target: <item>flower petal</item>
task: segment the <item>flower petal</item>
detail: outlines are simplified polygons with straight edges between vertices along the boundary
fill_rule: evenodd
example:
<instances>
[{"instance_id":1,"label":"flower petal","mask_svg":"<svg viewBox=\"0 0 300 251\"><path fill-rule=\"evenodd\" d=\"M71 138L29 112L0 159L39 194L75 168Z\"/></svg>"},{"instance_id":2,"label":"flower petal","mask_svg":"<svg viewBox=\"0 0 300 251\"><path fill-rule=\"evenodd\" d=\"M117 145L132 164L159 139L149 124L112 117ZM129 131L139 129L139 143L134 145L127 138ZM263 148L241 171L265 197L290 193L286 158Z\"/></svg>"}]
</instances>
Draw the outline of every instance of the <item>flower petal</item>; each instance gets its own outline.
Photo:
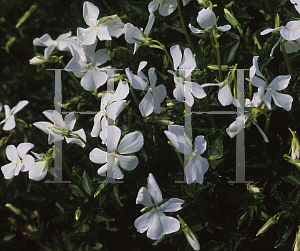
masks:
<instances>
[{"instance_id":1,"label":"flower petal","mask_svg":"<svg viewBox=\"0 0 300 251\"><path fill-rule=\"evenodd\" d=\"M2 170L5 179L10 179L14 177L14 172L16 167L17 166L11 163L10 163L8 164L7 164L1 167L1 172Z\"/></svg>"},{"instance_id":2,"label":"flower petal","mask_svg":"<svg viewBox=\"0 0 300 251\"><path fill-rule=\"evenodd\" d=\"M124 31L125 39L127 43L132 44L138 42L134 39L144 40L143 35L142 37L141 31L140 29L134 26L130 23L128 23L124 25Z\"/></svg>"},{"instance_id":3,"label":"flower petal","mask_svg":"<svg viewBox=\"0 0 300 251\"><path fill-rule=\"evenodd\" d=\"M11 162L14 159L18 159L19 157L17 150L17 148L13 145L8 145L6 148L6 153L7 157Z\"/></svg>"},{"instance_id":4,"label":"flower petal","mask_svg":"<svg viewBox=\"0 0 300 251\"><path fill-rule=\"evenodd\" d=\"M117 87L115 92L112 98L111 97L111 102L114 101L120 101L124 99L128 96L129 92L129 87L127 82L125 81L120 80Z\"/></svg>"},{"instance_id":5,"label":"flower petal","mask_svg":"<svg viewBox=\"0 0 300 251\"><path fill-rule=\"evenodd\" d=\"M117 151L121 154L127 154L134 153L138 151L143 147L144 141L142 133L138 131L137 131L126 134L124 137L121 141L117 149Z\"/></svg>"},{"instance_id":6,"label":"flower petal","mask_svg":"<svg viewBox=\"0 0 300 251\"><path fill-rule=\"evenodd\" d=\"M145 30L144 29L144 33L147 37L148 36L151 30L155 20L155 17L153 13L151 11L149 17Z\"/></svg>"},{"instance_id":7,"label":"flower petal","mask_svg":"<svg viewBox=\"0 0 300 251\"><path fill-rule=\"evenodd\" d=\"M192 82L191 83L192 87L192 91L191 92L196 98L201 99L205 97L206 95L205 91L204 90L198 83ZM187 83L187 82L188 81L184 82Z\"/></svg>"},{"instance_id":8,"label":"flower petal","mask_svg":"<svg viewBox=\"0 0 300 251\"><path fill-rule=\"evenodd\" d=\"M288 111L292 108L291 107L293 99L290 95L286 94L279 93L275 91L273 91L272 94L273 99L275 104L280 107L284 108L287 112Z\"/></svg>"},{"instance_id":9,"label":"flower petal","mask_svg":"<svg viewBox=\"0 0 300 251\"><path fill-rule=\"evenodd\" d=\"M24 172L26 171L29 171L35 163L34 158L30 155L25 155L22 161L23 165L24 165L22 169L20 170Z\"/></svg>"},{"instance_id":10,"label":"flower petal","mask_svg":"<svg viewBox=\"0 0 300 251\"><path fill-rule=\"evenodd\" d=\"M30 101L24 100L23 101L19 101L17 105L16 106L12 108L11 113L11 114L15 114L25 107L29 102Z\"/></svg>"},{"instance_id":11,"label":"flower petal","mask_svg":"<svg viewBox=\"0 0 300 251\"><path fill-rule=\"evenodd\" d=\"M159 204L162 200L162 194L160 189L152 173L149 173L149 175L147 179L148 189L149 192L154 201L154 205L155 205Z\"/></svg>"},{"instance_id":12,"label":"flower petal","mask_svg":"<svg viewBox=\"0 0 300 251\"><path fill-rule=\"evenodd\" d=\"M20 143L17 148L17 152L20 157L23 158L29 150L33 148L34 146L34 144L30 143Z\"/></svg>"},{"instance_id":13,"label":"flower petal","mask_svg":"<svg viewBox=\"0 0 300 251\"><path fill-rule=\"evenodd\" d=\"M65 121L64 119L66 128L67 129L69 130L72 131L75 125L76 121L76 117L74 113L69 113L71 114L67 114L65 117Z\"/></svg>"},{"instance_id":14,"label":"flower petal","mask_svg":"<svg viewBox=\"0 0 300 251\"><path fill-rule=\"evenodd\" d=\"M171 14L177 7L177 0L166 0L162 2L160 2L160 4L159 11L160 15L165 16L167 16Z\"/></svg>"},{"instance_id":15,"label":"flower petal","mask_svg":"<svg viewBox=\"0 0 300 251\"><path fill-rule=\"evenodd\" d=\"M298 21L289 21L286 25L286 26L281 29L280 32L281 36L286 40L290 41L299 39L300 37L300 20L296 20Z\"/></svg>"},{"instance_id":16,"label":"flower petal","mask_svg":"<svg viewBox=\"0 0 300 251\"><path fill-rule=\"evenodd\" d=\"M284 27L282 26L277 28L271 29L269 28L261 32L260 35L265 35L269 33L275 31L280 30Z\"/></svg>"},{"instance_id":17,"label":"flower petal","mask_svg":"<svg viewBox=\"0 0 300 251\"><path fill-rule=\"evenodd\" d=\"M91 68L90 70L86 71L86 72L81 81L81 85L85 90L89 91L93 91L103 85L104 85L107 80L108 77L106 73L97 71L95 68Z\"/></svg>"},{"instance_id":18,"label":"flower petal","mask_svg":"<svg viewBox=\"0 0 300 251\"><path fill-rule=\"evenodd\" d=\"M13 129L14 127L15 129L15 124L16 126L14 115L11 115L7 121L6 121L4 125L3 130L8 131Z\"/></svg>"},{"instance_id":19,"label":"flower petal","mask_svg":"<svg viewBox=\"0 0 300 251\"><path fill-rule=\"evenodd\" d=\"M280 75L282 76L278 76L274 78L270 84L270 86L271 86L273 90L279 91L285 89L288 85L291 78L291 76L289 75Z\"/></svg>"},{"instance_id":20,"label":"flower petal","mask_svg":"<svg viewBox=\"0 0 300 251\"><path fill-rule=\"evenodd\" d=\"M130 72L129 68L126 68L125 71L129 81L134 89L145 90L148 85L147 82L138 76L133 74Z\"/></svg>"},{"instance_id":21,"label":"flower petal","mask_svg":"<svg viewBox=\"0 0 300 251\"><path fill-rule=\"evenodd\" d=\"M154 0L150 2L148 6L148 10L150 14L151 13L155 12L158 8L160 1L158 0Z\"/></svg>"},{"instance_id":22,"label":"flower petal","mask_svg":"<svg viewBox=\"0 0 300 251\"><path fill-rule=\"evenodd\" d=\"M48 166L46 169L45 167L46 163L46 161L37 161L29 170L29 179L37 181L43 180L46 175L48 170ZM43 169L45 168L45 170Z\"/></svg>"},{"instance_id":23,"label":"flower petal","mask_svg":"<svg viewBox=\"0 0 300 251\"><path fill-rule=\"evenodd\" d=\"M97 20L99 13L99 9L93 3L86 1L85 0L83 7L83 17L85 21L88 26L96 26L97 24Z\"/></svg>"},{"instance_id":24,"label":"flower petal","mask_svg":"<svg viewBox=\"0 0 300 251\"><path fill-rule=\"evenodd\" d=\"M225 26L221 26L217 27L218 30L222 32L225 32L231 29L231 26L229 25L223 25Z\"/></svg>"},{"instance_id":25,"label":"flower petal","mask_svg":"<svg viewBox=\"0 0 300 251\"><path fill-rule=\"evenodd\" d=\"M198 12L197 21L200 27L204 29L206 29L213 25L216 25L216 17L213 11L208 7L209 8L205 8Z\"/></svg>"},{"instance_id":26,"label":"flower petal","mask_svg":"<svg viewBox=\"0 0 300 251\"><path fill-rule=\"evenodd\" d=\"M65 128L65 124L63 120L62 115L55 110L47 110L42 113L53 123L53 124L58 125L63 128Z\"/></svg>"},{"instance_id":27,"label":"flower petal","mask_svg":"<svg viewBox=\"0 0 300 251\"><path fill-rule=\"evenodd\" d=\"M127 156L119 155L118 154L119 166L125 170L130 171L134 169L135 169L139 162L137 157L134 155Z\"/></svg>"},{"instance_id":28,"label":"flower petal","mask_svg":"<svg viewBox=\"0 0 300 251\"><path fill-rule=\"evenodd\" d=\"M154 106L154 101L153 96L150 91L147 91L146 95L145 96L142 101L141 101L139 105L139 109L143 117L147 117L148 116L153 112Z\"/></svg>"},{"instance_id":29,"label":"flower petal","mask_svg":"<svg viewBox=\"0 0 300 251\"><path fill-rule=\"evenodd\" d=\"M157 208L163 212L174 212L179 210L182 209L181 203L182 204L186 201L176 198L171 198L160 206L158 207L160 208Z\"/></svg>"},{"instance_id":30,"label":"flower petal","mask_svg":"<svg viewBox=\"0 0 300 251\"><path fill-rule=\"evenodd\" d=\"M189 48L186 48L184 51L184 53L181 64L179 65L179 69L185 70L184 71L184 76L187 77L189 76L192 71L196 68L196 62L192 52Z\"/></svg>"},{"instance_id":31,"label":"flower petal","mask_svg":"<svg viewBox=\"0 0 300 251\"><path fill-rule=\"evenodd\" d=\"M71 143L77 144L82 147L85 147L85 143L80 139L75 138L71 138L65 137L66 141L68 144ZM78 134L84 141L86 141L86 137L85 132L83 129L79 129L81 130L73 131L74 134Z\"/></svg>"},{"instance_id":32,"label":"flower petal","mask_svg":"<svg viewBox=\"0 0 300 251\"><path fill-rule=\"evenodd\" d=\"M148 191L145 187L141 187L139 191L136 199L136 204L141 204L147 207L149 207L153 206L153 203L152 203L150 195Z\"/></svg>"},{"instance_id":33,"label":"flower petal","mask_svg":"<svg viewBox=\"0 0 300 251\"><path fill-rule=\"evenodd\" d=\"M181 51L179 47L179 45L175 45L170 48L170 53L173 60L174 68L176 70L180 64L182 59L182 55Z\"/></svg>"},{"instance_id":34,"label":"flower petal","mask_svg":"<svg viewBox=\"0 0 300 251\"><path fill-rule=\"evenodd\" d=\"M96 40L97 36L93 29L93 28L89 27L91 28L84 29L79 27L78 29L77 27L77 38L79 45L80 46L84 46L94 44Z\"/></svg>"},{"instance_id":35,"label":"flower petal","mask_svg":"<svg viewBox=\"0 0 300 251\"><path fill-rule=\"evenodd\" d=\"M188 26L190 29L192 33L196 33L197 34L202 33L206 33L204 31L196 28L190 24Z\"/></svg>"},{"instance_id":36,"label":"flower petal","mask_svg":"<svg viewBox=\"0 0 300 251\"><path fill-rule=\"evenodd\" d=\"M231 104L233 100L233 97L229 88L228 85L225 85L223 88L219 89L218 96L218 98L219 102L223 105L221 106L226 106Z\"/></svg>"},{"instance_id":37,"label":"flower petal","mask_svg":"<svg viewBox=\"0 0 300 251\"><path fill-rule=\"evenodd\" d=\"M102 150L98 148L94 148L90 153L89 156L90 160L95 163L99 164L106 163L108 159L112 157L112 153L109 153L105 152Z\"/></svg>"},{"instance_id":38,"label":"flower petal","mask_svg":"<svg viewBox=\"0 0 300 251\"><path fill-rule=\"evenodd\" d=\"M197 154L201 154L205 151L207 146L207 142L204 137L203 135L200 135L196 137L195 140L195 149L197 149Z\"/></svg>"},{"instance_id":39,"label":"flower petal","mask_svg":"<svg viewBox=\"0 0 300 251\"><path fill-rule=\"evenodd\" d=\"M119 140L121 136L121 131L117 126L111 125L106 128L102 129L101 133L100 131L100 136L103 142L106 142L108 152L112 152L117 148ZM123 138L122 142L124 140ZM121 146L121 143L120 144Z\"/></svg>"},{"instance_id":40,"label":"flower petal","mask_svg":"<svg viewBox=\"0 0 300 251\"><path fill-rule=\"evenodd\" d=\"M153 219L155 212L154 214L154 209L153 209L149 211L137 218L134 223L135 227L139 233L143 233L151 226Z\"/></svg>"}]
</instances>

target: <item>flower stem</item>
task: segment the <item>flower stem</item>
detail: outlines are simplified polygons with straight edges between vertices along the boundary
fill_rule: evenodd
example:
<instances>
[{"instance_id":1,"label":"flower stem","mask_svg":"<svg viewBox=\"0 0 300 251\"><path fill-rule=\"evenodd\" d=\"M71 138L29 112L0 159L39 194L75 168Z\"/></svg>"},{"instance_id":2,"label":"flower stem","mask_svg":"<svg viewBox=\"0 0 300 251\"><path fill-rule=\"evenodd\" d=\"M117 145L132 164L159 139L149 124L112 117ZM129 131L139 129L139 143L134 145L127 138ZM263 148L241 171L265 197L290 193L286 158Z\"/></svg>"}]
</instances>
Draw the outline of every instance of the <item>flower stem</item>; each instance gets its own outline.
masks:
<instances>
[{"instance_id":1,"label":"flower stem","mask_svg":"<svg viewBox=\"0 0 300 251\"><path fill-rule=\"evenodd\" d=\"M219 42L218 44L216 33L214 28L213 27L212 31L214 39L216 52L217 56L218 63L219 73L219 81L222 82L222 76L221 63L221 59L219 47Z\"/></svg>"},{"instance_id":2,"label":"flower stem","mask_svg":"<svg viewBox=\"0 0 300 251\"><path fill-rule=\"evenodd\" d=\"M188 43L191 49L193 49L193 47L188 33L186 27L183 17L181 9L180 2L181 1L177 0L177 4L179 13L180 19L184 33L186 37Z\"/></svg>"},{"instance_id":3,"label":"flower stem","mask_svg":"<svg viewBox=\"0 0 300 251\"><path fill-rule=\"evenodd\" d=\"M172 67L173 70L174 68L173 61L169 53L166 49L164 45L157 40L152 40L152 42L154 42L158 44L160 48L159 49L163 50L165 53L168 59L168 60L170 63ZM156 48L158 48L157 46Z\"/></svg>"},{"instance_id":4,"label":"flower stem","mask_svg":"<svg viewBox=\"0 0 300 251\"><path fill-rule=\"evenodd\" d=\"M289 74L292 78L293 76L293 74L290 62L285 49L284 44L284 40L282 37L280 41L282 51L284 56L285 61L288 71Z\"/></svg>"},{"instance_id":5,"label":"flower stem","mask_svg":"<svg viewBox=\"0 0 300 251\"><path fill-rule=\"evenodd\" d=\"M76 83L79 85L80 85L80 83L78 79L69 71L67 71L68 73L74 81ZM64 69L65 69L66 65L65 64L61 59L60 62Z\"/></svg>"}]
</instances>

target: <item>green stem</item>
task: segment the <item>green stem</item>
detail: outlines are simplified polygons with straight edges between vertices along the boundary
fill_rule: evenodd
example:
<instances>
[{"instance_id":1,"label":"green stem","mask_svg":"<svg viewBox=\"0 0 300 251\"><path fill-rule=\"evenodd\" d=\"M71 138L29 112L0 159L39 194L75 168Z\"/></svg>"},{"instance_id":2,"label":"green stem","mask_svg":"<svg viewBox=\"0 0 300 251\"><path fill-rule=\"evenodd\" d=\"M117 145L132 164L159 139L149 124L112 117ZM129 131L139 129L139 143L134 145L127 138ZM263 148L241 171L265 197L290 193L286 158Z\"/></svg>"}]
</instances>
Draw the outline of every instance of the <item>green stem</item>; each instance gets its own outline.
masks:
<instances>
[{"instance_id":1,"label":"green stem","mask_svg":"<svg viewBox=\"0 0 300 251\"><path fill-rule=\"evenodd\" d=\"M252 85L250 81L249 82L249 99L252 100Z\"/></svg>"},{"instance_id":2,"label":"green stem","mask_svg":"<svg viewBox=\"0 0 300 251\"><path fill-rule=\"evenodd\" d=\"M80 83L78 79L73 75L74 74L69 71L67 71L68 73L74 81L76 83L79 85L80 85ZM60 62L64 69L65 69L66 65L65 64L61 59Z\"/></svg>"},{"instance_id":3,"label":"green stem","mask_svg":"<svg viewBox=\"0 0 300 251\"><path fill-rule=\"evenodd\" d=\"M173 61L169 53L166 49L164 45L157 40L152 40L152 42L154 42L158 44L160 48L160 49L164 51L168 59L168 60L170 63L172 67L173 70L174 68Z\"/></svg>"},{"instance_id":4,"label":"green stem","mask_svg":"<svg viewBox=\"0 0 300 251\"><path fill-rule=\"evenodd\" d=\"M177 0L177 4L179 13L180 19L182 26L183 29L188 43L191 49L193 49L193 47L188 33L186 27L183 17L181 9L180 2L181 1Z\"/></svg>"},{"instance_id":5,"label":"green stem","mask_svg":"<svg viewBox=\"0 0 300 251\"><path fill-rule=\"evenodd\" d=\"M284 56L285 62L290 76L293 77L293 74L290 62L285 49L284 44L284 40L282 37L280 41L282 51Z\"/></svg>"},{"instance_id":6,"label":"green stem","mask_svg":"<svg viewBox=\"0 0 300 251\"><path fill-rule=\"evenodd\" d=\"M215 43L215 45L217 56L218 63L219 73L219 81L222 82L222 74L221 63L221 59L219 47L219 42L218 44L216 33L214 27L212 30Z\"/></svg>"},{"instance_id":7,"label":"green stem","mask_svg":"<svg viewBox=\"0 0 300 251\"><path fill-rule=\"evenodd\" d=\"M78 183L76 179L75 180L69 169L66 163L65 164L65 160L63 158L63 162L65 169L66 170L69 177L76 186L80 189L83 194L87 195L88 199L90 196L84 189L81 185L82 184Z\"/></svg>"}]
</instances>

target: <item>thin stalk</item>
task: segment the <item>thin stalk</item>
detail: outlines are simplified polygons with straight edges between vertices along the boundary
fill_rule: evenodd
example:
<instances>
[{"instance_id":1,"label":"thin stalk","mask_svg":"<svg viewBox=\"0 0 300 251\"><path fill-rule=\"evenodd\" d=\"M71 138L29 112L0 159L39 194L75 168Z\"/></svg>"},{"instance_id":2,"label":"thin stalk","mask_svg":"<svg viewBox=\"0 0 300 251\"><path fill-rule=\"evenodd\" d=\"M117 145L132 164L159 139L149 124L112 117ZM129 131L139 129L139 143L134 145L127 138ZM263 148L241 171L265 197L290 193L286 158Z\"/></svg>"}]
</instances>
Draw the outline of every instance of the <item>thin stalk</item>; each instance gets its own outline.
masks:
<instances>
[{"instance_id":1,"label":"thin stalk","mask_svg":"<svg viewBox=\"0 0 300 251\"><path fill-rule=\"evenodd\" d=\"M214 27L212 30L215 43L215 45L217 56L218 63L219 73L219 81L222 82L222 76L221 63L221 59L219 47L219 43L218 43Z\"/></svg>"},{"instance_id":2,"label":"thin stalk","mask_svg":"<svg viewBox=\"0 0 300 251\"><path fill-rule=\"evenodd\" d=\"M183 29L188 43L191 49L193 49L193 47L188 33L186 27L183 17L181 9L180 2L181 1L177 0L177 4L179 13L180 19L182 26Z\"/></svg>"},{"instance_id":3,"label":"thin stalk","mask_svg":"<svg viewBox=\"0 0 300 251\"><path fill-rule=\"evenodd\" d=\"M285 62L290 76L293 77L293 74L290 62L285 49L284 44L284 40L282 37L280 41L282 51L284 56Z\"/></svg>"},{"instance_id":4,"label":"thin stalk","mask_svg":"<svg viewBox=\"0 0 300 251\"><path fill-rule=\"evenodd\" d=\"M169 53L166 49L164 45L157 40L152 40L152 42L154 42L158 44L160 48L160 49L164 51L168 59L168 60L170 63L172 67L173 70L174 68L173 61Z\"/></svg>"}]
</instances>

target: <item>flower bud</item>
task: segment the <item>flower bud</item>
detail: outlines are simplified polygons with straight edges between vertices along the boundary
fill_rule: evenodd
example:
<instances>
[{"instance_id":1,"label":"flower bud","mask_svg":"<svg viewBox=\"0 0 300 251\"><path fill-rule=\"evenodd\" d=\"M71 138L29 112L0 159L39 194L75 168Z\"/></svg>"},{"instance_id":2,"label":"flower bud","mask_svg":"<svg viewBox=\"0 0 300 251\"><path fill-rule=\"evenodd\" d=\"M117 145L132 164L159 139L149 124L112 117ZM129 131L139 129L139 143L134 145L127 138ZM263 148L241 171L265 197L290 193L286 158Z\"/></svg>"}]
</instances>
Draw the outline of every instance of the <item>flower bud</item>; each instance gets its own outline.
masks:
<instances>
[{"instance_id":1,"label":"flower bud","mask_svg":"<svg viewBox=\"0 0 300 251\"><path fill-rule=\"evenodd\" d=\"M188 226L178 214L177 216L180 222L182 230L184 233L187 239L187 240L194 250L200 250L200 245L198 241L196 236L195 235L190 229Z\"/></svg>"},{"instance_id":2,"label":"flower bud","mask_svg":"<svg viewBox=\"0 0 300 251\"><path fill-rule=\"evenodd\" d=\"M40 65L46 61L43 56L35 56L37 57L33 57L33 58L29 60L30 64L35 65Z\"/></svg>"}]
</instances>

